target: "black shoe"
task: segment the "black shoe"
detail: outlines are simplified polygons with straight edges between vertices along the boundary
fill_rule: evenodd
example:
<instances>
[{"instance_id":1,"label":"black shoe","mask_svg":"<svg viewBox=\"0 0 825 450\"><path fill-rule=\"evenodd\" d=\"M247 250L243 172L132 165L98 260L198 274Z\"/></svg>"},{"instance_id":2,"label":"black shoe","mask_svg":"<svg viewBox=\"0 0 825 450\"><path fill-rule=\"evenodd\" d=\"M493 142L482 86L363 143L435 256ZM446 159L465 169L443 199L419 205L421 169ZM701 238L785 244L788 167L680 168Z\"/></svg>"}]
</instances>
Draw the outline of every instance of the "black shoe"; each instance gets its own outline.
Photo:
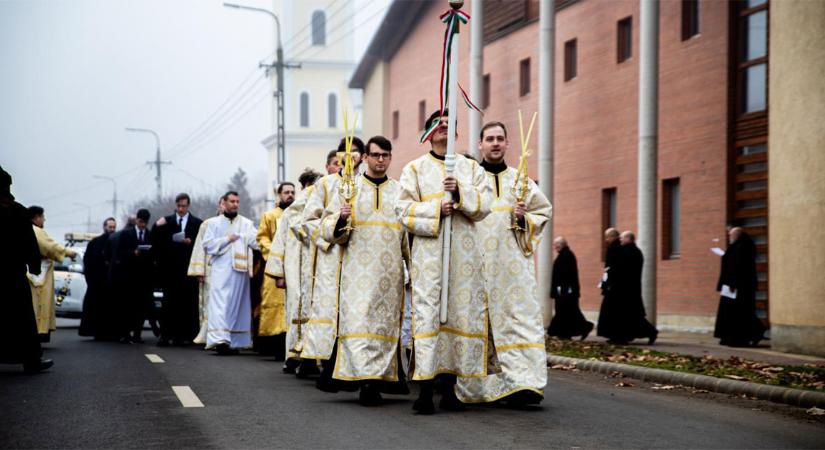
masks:
<instances>
[{"instance_id":1,"label":"black shoe","mask_svg":"<svg viewBox=\"0 0 825 450\"><path fill-rule=\"evenodd\" d=\"M318 375L320 372L315 361L313 360L302 360L300 364L295 373L297 378L301 379L305 379L311 376Z\"/></svg>"},{"instance_id":2,"label":"black shoe","mask_svg":"<svg viewBox=\"0 0 825 450\"><path fill-rule=\"evenodd\" d=\"M324 376L321 376L316 382L316 388L324 392L331 393L338 393L339 389L331 379Z\"/></svg>"},{"instance_id":3,"label":"black shoe","mask_svg":"<svg viewBox=\"0 0 825 450\"><path fill-rule=\"evenodd\" d=\"M588 322L588 327L586 331L581 335L580 341L584 341L594 329L594 325L592 322Z\"/></svg>"},{"instance_id":4,"label":"black shoe","mask_svg":"<svg viewBox=\"0 0 825 450\"><path fill-rule=\"evenodd\" d=\"M543 396L533 391L527 390L523 390L514 393L508 396L504 400L508 406L519 408L531 405L536 405L542 402Z\"/></svg>"},{"instance_id":5,"label":"black shoe","mask_svg":"<svg viewBox=\"0 0 825 450\"><path fill-rule=\"evenodd\" d=\"M42 359L42 358L35 361L27 363L24 363L24 372L27 374L35 374L43 371L48 369L54 365L53 360L49 359Z\"/></svg>"},{"instance_id":6,"label":"black shoe","mask_svg":"<svg viewBox=\"0 0 825 450\"><path fill-rule=\"evenodd\" d=\"M658 330L656 330L649 336L648 345L653 345L655 342L658 336Z\"/></svg>"},{"instance_id":7,"label":"black shoe","mask_svg":"<svg viewBox=\"0 0 825 450\"><path fill-rule=\"evenodd\" d=\"M443 410L452 411L456 412L465 410L465 404L456 397L454 393L450 393L452 394L442 395L441 399L439 403L439 408Z\"/></svg>"},{"instance_id":8,"label":"black shoe","mask_svg":"<svg viewBox=\"0 0 825 450\"><path fill-rule=\"evenodd\" d=\"M226 356L230 355L237 354L237 350L231 349L228 343L220 343L215 346L215 349L218 355L222 356Z\"/></svg>"},{"instance_id":9,"label":"black shoe","mask_svg":"<svg viewBox=\"0 0 825 450\"><path fill-rule=\"evenodd\" d=\"M170 345L170 341L168 339L162 338L160 339L159 339L156 345L159 347L167 347Z\"/></svg>"},{"instance_id":10,"label":"black shoe","mask_svg":"<svg viewBox=\"0 0 825 450\"><path fill-rule=\"evenodd\" d=\"M412 408L417 414L422 415L433 415L435 412L435 407L432 398L425 398L419 397L413 404Z\"/></svg>"},{"instance_id":11,"label":"black shoe","mask_svg":"<svg viewBox=\"0 0 825 450\"><path fill-rule=\"evenodd\" d=\"M375 406L379 406L383 403L383 399L379 391L374 386L370 385L366 385L361 387L359 397L359 403L364 406L370 407Z\"/></svg>"}]
</instances>

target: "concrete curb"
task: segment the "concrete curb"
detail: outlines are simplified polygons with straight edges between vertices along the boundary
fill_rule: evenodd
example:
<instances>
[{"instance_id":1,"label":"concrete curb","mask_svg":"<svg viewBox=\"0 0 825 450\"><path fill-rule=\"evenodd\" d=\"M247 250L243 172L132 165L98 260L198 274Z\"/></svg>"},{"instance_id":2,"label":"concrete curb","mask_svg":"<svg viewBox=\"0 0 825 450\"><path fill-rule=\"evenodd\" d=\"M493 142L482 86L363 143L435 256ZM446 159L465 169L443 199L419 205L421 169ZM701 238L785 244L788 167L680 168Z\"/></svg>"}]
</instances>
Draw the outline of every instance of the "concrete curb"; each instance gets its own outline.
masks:
<instances>
[{"instance_id":1,"label":"concrete curb","mask_svg":"<svg viewBox=\"0 0 825 450\"><path fill-rule=\"evenodd\" d=\"M825 393L767 385L755 383L653 368L608 362L558 356L548 354L547 361L549 366L558 364L574 366L579 369L605 374L618 372L628 377L645 381L686 386L718 393L736 395L745 395L763 400L807 408L814 407L825 408Z\"/></svg>"}]
</instances>

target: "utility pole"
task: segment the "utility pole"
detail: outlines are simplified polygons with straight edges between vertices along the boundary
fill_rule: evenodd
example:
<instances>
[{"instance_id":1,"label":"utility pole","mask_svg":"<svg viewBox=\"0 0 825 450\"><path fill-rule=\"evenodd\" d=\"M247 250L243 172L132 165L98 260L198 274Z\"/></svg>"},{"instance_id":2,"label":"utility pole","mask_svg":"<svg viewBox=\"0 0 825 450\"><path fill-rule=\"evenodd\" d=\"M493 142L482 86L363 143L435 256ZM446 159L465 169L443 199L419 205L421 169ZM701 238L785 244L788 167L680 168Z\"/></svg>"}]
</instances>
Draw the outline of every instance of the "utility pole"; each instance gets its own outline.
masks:
<instances>
[{"instance_id":1,"label":"utility pole","mask_svg":"<svg viewBox=\"0 0 825 450\"><path fill-rule=\"evenodd\" d=\"M276 180L279 183L286 180L285 167L285 134L284 93L284 68L301 68L300 64L284 64L280 22L276 14L268 9L253 7L231 3L222 3L226 7L254 11L264 13L268 15L274 19L276 26L275 41L276 49L276 61L272 64L268 64L260 63L260 67L267 69L267 75L274 68L277 77L276 88L274 94L276 105L276 139L277 157Z\"/></svg>"},{"instance_id":2,"label":"utility pole","mask_svg":"<svg viewBox=\"0 0 825 450\"><path fill-rule=\"evenodd\" d=\"M93 178L100 179L109 180L113 185L113 191L111 203L113 208L112 213L113 218L117 219L117 213L118 209L117 207L118 203L117 196L117 185L116 180L112 177L105 176L99 175L93 175Z\"/></svg>"},{"instance_id":3,"label":"utility pole","mask_svg":"<svg viewBox=\"0 0 825 450\"><path fill-rule=\"evenodd\" d=\"M135 128L127 127L126 130L130 132L137 132L150 133L155 137L156 143L156 157L154 161L148 161L147 164L155 166L156 171L156 175L155 179L157 184L157 199L160 204L162 197L162 166L170 164L172 163L168 161L162 161L161 156L161 152L159 136L154 130L141 128Z\"/></svg>"},{"instance_id":4,"label":"utility pole","mask_svg":"<svg viewBox=\"0 0 825 450\"><path fill-rule=\"evenodd\" d=\"M638 182L637 186L638 206L637 216L638 228L638 245L645 258L642 276L642 293L645 310L648 320L655 325L657 312L657 241L656 237L657 213L657 151L658 129L658 50L659 28L659 0L640 0L640 31L638 145Z\"/></svg>"},{"instance_id":5,"label":"utility pole","mask_svg":"<svg viewBox=\"0 0 825 450\"><path fill-rule=\"evenodd\" d=\"M555 0L544 0L540 2L539 45L539 99L538 116L539 120L538 141L539 150L538 154L539 186L543 193L553 203L554 170L554 97L555 13ZM552 259L553 217L545 225L542 238L538 251L538 280L539 298L547 308L544 315L547 326L552 315L552 308L550 304L550 295L553 258Z\"/></svg>"}]
</instances>

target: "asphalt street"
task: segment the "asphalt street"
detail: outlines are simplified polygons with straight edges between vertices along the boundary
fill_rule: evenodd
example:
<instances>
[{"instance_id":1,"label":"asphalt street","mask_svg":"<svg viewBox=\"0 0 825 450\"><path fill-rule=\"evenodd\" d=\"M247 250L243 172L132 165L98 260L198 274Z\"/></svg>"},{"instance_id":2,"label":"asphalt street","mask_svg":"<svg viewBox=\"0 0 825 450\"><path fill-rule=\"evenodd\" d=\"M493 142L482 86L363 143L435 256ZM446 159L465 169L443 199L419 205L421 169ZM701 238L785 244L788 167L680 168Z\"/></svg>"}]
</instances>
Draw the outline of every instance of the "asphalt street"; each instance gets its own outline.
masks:
<instances>
[{"instance_id":1,"label":"asphalt street","mask_svg":"<svg viewBox=\"0 0 825 450\"><path fill-rule=\"evenodd\" d=\"M281 373L281 363L248 352L237 356L218 356L195 347L158 349L150 338L143 345L96 342L76 336L77 329L59 329L46 349L46 356L55 360L55 366L46 373L28 377L16 366L0 366L0 448L510 448L825 448L825 421L806 415L802 409L752 400L680 390L653 390L650 385L624 379L633 386L616 387L621 380L583 372L551 371L546 399L540 408L526 411L492 407L469 407L464 413L441 413L425 417L411 414L412 398L389 397L386 405L374 409L360 406L354 393L328 394L315 390L313 382ZM172 386L188 386L204 407L184 407ZM164 362L151 362L146 354L157 354Z\"/></svg>"}]
</instances>

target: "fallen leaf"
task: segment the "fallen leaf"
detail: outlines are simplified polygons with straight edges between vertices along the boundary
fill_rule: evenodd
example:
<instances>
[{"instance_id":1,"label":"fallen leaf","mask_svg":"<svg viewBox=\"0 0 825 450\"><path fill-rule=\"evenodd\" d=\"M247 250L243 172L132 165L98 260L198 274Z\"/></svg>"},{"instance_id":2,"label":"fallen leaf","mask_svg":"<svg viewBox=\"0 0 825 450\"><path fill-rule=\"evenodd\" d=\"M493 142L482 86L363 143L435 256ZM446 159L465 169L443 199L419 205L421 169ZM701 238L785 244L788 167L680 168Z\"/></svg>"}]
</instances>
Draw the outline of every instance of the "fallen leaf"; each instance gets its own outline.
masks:
<instances>
[{"instance_id":1,"label":"fallen leaf","mask_svg":"<svg viewBox=\"0 0 825 450\"><path fill-rule=\"evenodd\" d=\"M782 367L769 367L762 369L769 372L779 372L784 371L784 368Z\"/></svg>"},{"instance_id":2,"label":"fallen leaf","mask_svg":"<svg viewBox=\"0 0 825 450\"><path fill-rule=\"evenodd\" d=\"M709 393L709 391L704 389L695 389L697 390L693 390L691 393L695 394L708 393Z\"/></svg>"},{"instance_id":3,"label":"fallen leaf","mask_svg":"<svg viewBox=\"0 0 825 450\"><path fill-rule=\"evenodd\" d=\"M737 380L746 380L746 378L741 376L735 375L725 375L725 377L730 379Z\"/></svg>"},{"instance_id":4,"label":"fallen leaf","mask_svg":"<svg viewBox=\"0 0 825 450\"><path fill-rule=\"evenodd\" d=\"M821 416L825 415L825 409L823 409L816 407L812 407L806 411L808 415Z\"/></svg>"},{"instance_id":5,"label":"fallen leaf","mask_svg":"<svg viewBox=\"0 0 825 450\"><path fill-rule=\"evenodd\" d=\"M651 387L651 389L656 390L672 390L676 388L676 386L672 385L663 385L661 386L655 386Z\"/></svg>"},{"instance_id":6,"label":"fallen leaf","mask_svg":"<svg viewBox=\"0 0 825 450\"><path fill-rule=\"evenodd\" d=\"M617 387L633 387L635 386L631 383L622 381L614 385Z\"/></svg>"}]
</instances>

